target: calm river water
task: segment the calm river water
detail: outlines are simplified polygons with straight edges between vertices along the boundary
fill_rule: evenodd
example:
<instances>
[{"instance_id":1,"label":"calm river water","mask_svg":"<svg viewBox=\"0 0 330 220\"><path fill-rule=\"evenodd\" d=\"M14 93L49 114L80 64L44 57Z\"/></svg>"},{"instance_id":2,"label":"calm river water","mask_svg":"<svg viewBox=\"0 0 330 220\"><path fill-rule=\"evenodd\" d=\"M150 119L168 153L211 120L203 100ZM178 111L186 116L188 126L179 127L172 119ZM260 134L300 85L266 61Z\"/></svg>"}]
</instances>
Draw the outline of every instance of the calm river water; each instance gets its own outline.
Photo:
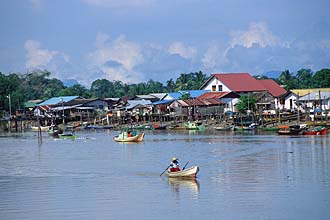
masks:
<instances>
[{"instance_id":1,"label":"calm river water","mask_svg":"<svg viewBox=\"0 0 330 220\"><path fill-rule=\"evenodd\" d=\"M260 134L240 133L169 131L146 131L144 142L131 144L116 143L111 138L119 133L115 131L77 131L79 138L75 140L64 140L54 139L43 133L43 143L38 145L36 133L31 132L6 134L0 134L0 220L19 219L30 220L75 219L83 220L100 219L183 219L266 220L330 220L330 136L279 136L273 133ZM200 172L196 181L184 181L172 180L160 175L167 166L173 156L179 157L182 166L189 160L189 165L200 165Z\"/></svg>"}]
</instances>

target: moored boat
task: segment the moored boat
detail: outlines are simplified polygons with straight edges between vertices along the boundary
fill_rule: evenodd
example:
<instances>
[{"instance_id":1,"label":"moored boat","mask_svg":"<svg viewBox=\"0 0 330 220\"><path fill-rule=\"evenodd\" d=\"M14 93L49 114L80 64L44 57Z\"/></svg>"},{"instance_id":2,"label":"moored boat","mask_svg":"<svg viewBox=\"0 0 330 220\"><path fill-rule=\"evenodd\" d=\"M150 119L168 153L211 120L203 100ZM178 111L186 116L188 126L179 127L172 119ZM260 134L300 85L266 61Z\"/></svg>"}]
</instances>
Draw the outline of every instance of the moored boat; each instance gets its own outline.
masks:
<instances>
[{"instance_id":1,"label":"moored boat","mask_svg":"<svg viewBox=\"0 0 330 220\"><path fill-rule=\"evenodd\" d=\"M167 171L167 176L171 178L195 178L198 172L199 172L199 168L198 166L194 166L180 171L174 172Z\"/></svg>"},{"instance_id":2,"label":"moored boat","mask_svg":"<svg viewBox=\"0 0 330 220\"><path fill-rule=\"evenodd\" d=\"M314 127L316 128L304 130L302 133L304 135L326 135L327 133L327 128L323 127Z\"/></svg>"},{"instance_id":3,"label":"moored boat","mask_svg":"<svg viewBox=\"0 0 330 220\"><path fill-rule=\"evenodd\" d=\"M50 128L50 126L40 126L40 130L43 131L48 131ZM39 131L39 126L31 126L32 131Z\"/></svg>"},{"instance_id":4,"label":"moored boat","mask_svg":"<svg viewBox=\"0 0 330 220\"><path fill-rule=\"evenodd\" d=\"M303 127L299 125L293 125L289 126L279 126L279 130L276 132L280 135L298 135L302 133L303 129Z\"/></svg>"},{"instance_id":5,"label":"moored boat","mask_svg":"<svg viewBox=\"0 0 330 220\"><path fill-rule=\"evenodd\" d=\"M205 130L205 126L201 123L195 122L197 123L193 122L192 122L188 121L190 122L185 122L184 125L185 129L188 130L194 130L203 131Z\"/></svg>"},{"instance_id":6,"label":"moored boat","mask_svg":"<svg viewBox=\"0 0 330 220\"><path fill-rule=\"evenodd\" d=\"M215 130L222 131L230 131L234 130L234 126L226 126L224 127L214 127Z\"/></svg>"}]
</instances>

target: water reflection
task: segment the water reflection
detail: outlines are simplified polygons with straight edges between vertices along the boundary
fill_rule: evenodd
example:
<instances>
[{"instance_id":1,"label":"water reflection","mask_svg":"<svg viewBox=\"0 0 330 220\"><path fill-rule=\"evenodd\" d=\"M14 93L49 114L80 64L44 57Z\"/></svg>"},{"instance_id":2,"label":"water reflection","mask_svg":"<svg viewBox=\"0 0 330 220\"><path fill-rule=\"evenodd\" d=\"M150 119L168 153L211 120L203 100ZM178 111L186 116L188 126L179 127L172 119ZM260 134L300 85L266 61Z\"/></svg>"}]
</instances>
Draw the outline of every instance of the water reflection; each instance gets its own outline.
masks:
<instances>
[{"instance_id":1,"label":"water reflection","mask_svg":"<svg viewBox=\"0 0 330 220\"><path fill-rule=\"evenodd\" d=\"M168 182L171 187L172 192L179 195L181 190L187 189L195 196L199 194L200 189L200 185L197 179L193 178L189 179L179 178L168 178Z\"/></svg>"},{"instance_id":2,"label":"water reflection","mask_svg":"<svg viewBox=\"0 0 330 220\"><path fill-rule=\"evenodd\" d=\"M143 143L117 143L112 140L114 133L102 132L81 131L77 140L56 140L44 135L42 145L38 145L36 133L22 133L21 137L0 134L0 219L23 219L27 220L52 219L143 219L147 220L175 218L180 219L253 219L257 220L294 219L304 220L315 219L330 219L329 205L330 201L330 136L288 137L273 135L257 135L213 132L163 131L159 132L148 131ZM188 159L201 167L202 172L197 179L182 179L158 177L172 155Z\"/></svg>"}]
</instances>

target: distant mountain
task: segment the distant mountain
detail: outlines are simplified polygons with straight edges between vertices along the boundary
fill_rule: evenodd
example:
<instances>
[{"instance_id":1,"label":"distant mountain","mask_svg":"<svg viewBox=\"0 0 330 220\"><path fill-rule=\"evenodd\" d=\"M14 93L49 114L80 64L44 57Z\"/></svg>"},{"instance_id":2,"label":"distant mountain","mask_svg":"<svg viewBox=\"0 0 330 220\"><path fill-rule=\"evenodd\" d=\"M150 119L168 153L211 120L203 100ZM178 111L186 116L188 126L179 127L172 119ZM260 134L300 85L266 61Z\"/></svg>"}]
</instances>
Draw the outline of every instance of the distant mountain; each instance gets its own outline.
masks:
<instances>
[{"instance_id":1,"label":"distant mountain","mask_svg":"<svg viewBox=\"0 0 330 220\"><path fill-rule=\"evenodd\" d=\"M79 84L79 82L77 80L73 79L66 79L62 80L62 81L64 85L64 86L69 87L73 86L74 85Z\"/></svg>"},{"instance_id":2,"label":"distant mountain","mask_svg":"<svg viewBox=\"0 0 330 220\"><path fill-rule=\"evenodd\" d=\"M266 76L266 77L275 79L279 78L279 77L282 72L283 71L269 71L260 75L265 76Z\"/></svg>"}]
</instances>

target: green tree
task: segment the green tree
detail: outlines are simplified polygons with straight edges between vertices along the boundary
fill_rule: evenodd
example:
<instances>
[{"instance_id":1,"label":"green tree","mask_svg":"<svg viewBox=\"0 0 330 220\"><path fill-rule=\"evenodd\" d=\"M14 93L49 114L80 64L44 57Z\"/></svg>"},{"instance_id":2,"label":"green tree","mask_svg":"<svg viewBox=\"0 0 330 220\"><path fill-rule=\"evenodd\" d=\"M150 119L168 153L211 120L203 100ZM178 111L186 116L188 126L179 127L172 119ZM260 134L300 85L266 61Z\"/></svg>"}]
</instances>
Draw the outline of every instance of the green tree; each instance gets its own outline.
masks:
<instances>
[{"instance_id":1,"label":"green tree","mask_svg":"<svg viewBox=\"0 0 330 220\"><path fill-rule=\"evenodd\" d=\"M297 78L297 84L296 88L300 89L311 88L313 87L313 72L309 69L302 69L298 71L296 76Z\"/></svg>"},{"instance_id":2,"label":"green tree","mask_svg":"<svg viewBox=\"0 0 330 220\"><path fill-rule=\"evenodd\" d=\"M313 84L315 88L330 88L330 69L321 69L321 70L316 72L313 76Z\"/></svg>"},{"instance_id":3,"label":"green tree","mask_svg":"<svg viewBox=\"0 0 330 220\"><path fill-rule=\"evenodd\" d=\"M293 74L288 71L290 70L286 70L282 72L279 77L278 81L282 86L283 84L286 90L294 89L296 86L296 78Z\"/></svg>"},{"instance_id":4,"label":"green tree","mask_svg":"<svg viewBox=\"0 0 330 220\"><path fill-rule=\"evenodd\" d=\"M176 80L176 87L177 85L176 89L177 91L182 90L187 90L189 89L188 84L189 78L189 74L181 73L179 77Z\"/></svg>"},{"instance_id":5,"label":"green tree","mask_svg":"<svg viewBox=\"0 0 330 220\"><path fill-rule=\"evenodd\" d=\"M91 91L91 96L97 98L103 98L110 97L110 92L111 84L109 80L105 79L97 79L91 84L90 93Z\"/></svg>"},{"instance_id":6,"label":"green tree","mask_svg":"<svg viewBox=\"0 0 330 220\"><path fill-rule=\"evenodd\" d=\"M172 78L166 82L166 91L169 92L174 92L176 87L176 85L173 79Z\"/></svg>"},{"instance_id":7,"label":"green tree","mask_svg":"<svg viewBox=\"0 0 330 220\"><path fill-rule=\"evenodd\" d=\"M18 74L12 73L8 75L5 75L0 72L0 110L10 111L9 110L9 96L10 94L12 111L15 111L17 107L18 109L21 101L22 103L24 99L24 94L20 89L21 80Z\"/></svg>"},{"instance_id":8,"label":"green tree","mask_svg":"<svg viewBox=\"0 0 330 220\"><path fill-rule=\"evenodd\" d=\"M73 85L73 86L62 89L59 93L60 96L79 96L85 98L90 98L91 96L90 91L83 86L79 84L78 84Z\"/></svg>"},{"instance_id":9,"label":"green tree","mask_svg":"<svg viewBox=\"0 0 330 220\"><path fill-rule=\"evenodd\" d=\"M255 106L256 102L256 100L252 97L248 95L242 95L239 100L237 104L236 105L237 108L240 113L246 113L247 110L250 110L254 112L256 108Z\"/></svg>"},{"instance_id":10,"label":"green tree","mask_svg":"<svg viewBox=\"0 0 330 220\"><path fill-rule=\"evenodd\" d=\"M196 90L200 89L200 88L205 82L207 78L205 74L202 73L202 71L197 72L193 73L194 77L193 78L193 87L190 89L194 89Z\"/></svg>"}]
</instances>

